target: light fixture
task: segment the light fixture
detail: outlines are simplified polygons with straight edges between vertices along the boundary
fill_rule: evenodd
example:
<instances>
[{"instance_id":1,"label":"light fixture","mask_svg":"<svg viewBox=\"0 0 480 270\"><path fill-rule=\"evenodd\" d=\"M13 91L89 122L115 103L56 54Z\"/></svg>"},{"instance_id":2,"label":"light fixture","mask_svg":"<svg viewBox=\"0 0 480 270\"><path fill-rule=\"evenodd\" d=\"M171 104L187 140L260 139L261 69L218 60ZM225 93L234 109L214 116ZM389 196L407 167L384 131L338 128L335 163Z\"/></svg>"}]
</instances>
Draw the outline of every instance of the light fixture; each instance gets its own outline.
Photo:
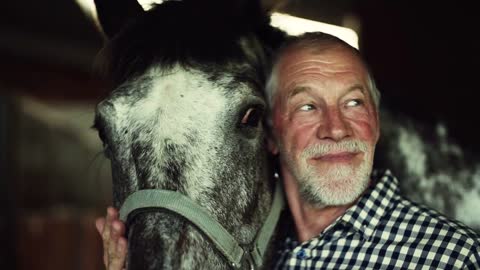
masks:
<instances>
[{"instance_id":1,"label":"light fixture","mask_svg":"<svg viewBox=\"0 0 480 270\"><path fill-rule=\"evenodd\" d=\"M281 29L287 33L291 35L299 35L306 32L313 32L318 31L327 33L336 36L349 44L354 47L358 49L358 36L356 32L349 28L334 25L311 20L300 18L285 14L279 13L273 13L271 16L271 23L272 25Z\"/></svg>"}]
</instances>

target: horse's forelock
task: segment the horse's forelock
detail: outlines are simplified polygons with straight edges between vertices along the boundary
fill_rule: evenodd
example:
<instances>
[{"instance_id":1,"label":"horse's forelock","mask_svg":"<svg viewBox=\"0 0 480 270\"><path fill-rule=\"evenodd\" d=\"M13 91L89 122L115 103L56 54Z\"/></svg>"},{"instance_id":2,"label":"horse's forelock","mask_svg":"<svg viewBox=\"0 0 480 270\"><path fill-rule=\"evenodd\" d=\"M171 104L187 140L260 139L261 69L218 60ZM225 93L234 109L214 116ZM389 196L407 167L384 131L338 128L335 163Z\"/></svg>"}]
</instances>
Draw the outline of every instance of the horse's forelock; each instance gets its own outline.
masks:
<instances>
[{"instance_id":1,"label":"horse's forelock","mask_svg":"<svg viewBox=\"0 0 480 270\"><path fill-rule=\"evenodd\" d=\"M231 67L233 72L236 65L250 61L250 65L255 66L263 65L266 63L257 63L264 53L265 45L257 46L241 46L241 39L254 39L270 31L268 16L262 11L258 3L248 5L252 6L244 16L229 16L232 12L219 12L217 8L210 7L209 4L198 4L203 1L168 1L159 5L130 23L119 33L107 43L101 56L105 63L103 72L113 79L114 83L118 85L136 76L143 74L153 65L158 65L167 70L177 65L198 70L206 70L214 68L223 69ZM253 53L244 51L246 48L258 51Z\"/></svg>"}]
</instances>

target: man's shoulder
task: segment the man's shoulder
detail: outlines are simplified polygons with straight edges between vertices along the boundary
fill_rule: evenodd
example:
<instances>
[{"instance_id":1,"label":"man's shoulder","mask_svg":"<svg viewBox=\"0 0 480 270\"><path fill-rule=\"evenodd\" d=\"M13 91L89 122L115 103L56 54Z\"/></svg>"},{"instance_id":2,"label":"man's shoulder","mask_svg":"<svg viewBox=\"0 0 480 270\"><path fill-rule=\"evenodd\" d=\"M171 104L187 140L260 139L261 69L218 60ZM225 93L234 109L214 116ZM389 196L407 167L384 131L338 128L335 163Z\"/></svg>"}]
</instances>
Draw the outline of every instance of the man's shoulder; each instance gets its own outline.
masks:
<instances>
[{"instance_id":1,"label":"man's shoulder","mask_svg":"<svg viewBox=\"0 0 480 270\"><path fill-rule=\"evenodd\" d=\"M398 180L394 177L390 171L387 170L379 174L381 181L387 181L391 183L389 189L395 194L391 196L388 209L382 219L383 228L389 230L389 228L401 231L403 236L413 241L421 241L440 242L447 243L469 249L480 251L480 235L469 227L458 221L451 219L440 213L424 205L412 201L400 194L398 187Z\"/></svg>"},{"instance_id":2,"label":"man's shoulder","mask_svg":"<svg viewBox=\"0 0 480 270\"><path fill-rule=\"evenodd\" d=\"M421 204L412 201L399 194L389 214L388 222L397 222L399 227L403 227L408 236L419 241L428 241L433 245L438 242L455 246L462 249L466 249L477 252L480 257L480 234L459 221L449 218L435 210Z\"/></svg>"},{"instance_id":3,"label":"man's shoulder","mask_svg":"<svg viewBox=\"0 0 480 270\"><path fill-rule=\"evenodd\" d=\"M480 235L472 229L466 225L461 222L447 217L443 214L429 207L419 203L414 202L400 195L400 199L398 205L399 209L404 209L404 211L408 211L410 217L424 220L428 223L432 225L444 227L446 229L457 231L457 232L466 236L475 237L480 240Z\"/></svg>"}]
</instances>

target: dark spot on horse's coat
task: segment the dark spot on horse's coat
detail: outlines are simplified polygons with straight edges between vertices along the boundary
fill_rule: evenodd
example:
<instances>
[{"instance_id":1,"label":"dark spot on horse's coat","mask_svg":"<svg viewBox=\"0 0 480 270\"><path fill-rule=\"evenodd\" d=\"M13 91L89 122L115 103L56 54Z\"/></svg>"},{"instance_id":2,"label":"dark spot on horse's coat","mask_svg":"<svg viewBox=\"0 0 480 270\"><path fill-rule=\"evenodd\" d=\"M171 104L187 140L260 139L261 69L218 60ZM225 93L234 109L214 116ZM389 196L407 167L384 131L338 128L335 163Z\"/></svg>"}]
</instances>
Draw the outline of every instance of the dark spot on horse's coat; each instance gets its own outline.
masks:
<instances>
[{"instance_id":1,"label":"dark spot on horse's coat","mask_svg":"<svg viewBox=\"0 0 480 270\"><path fill-rule=\"evenodd\" d=\"M188 227L186 222L182 222L179 229L179 239L177 243L176 244L177 248L176 248L180 253L181 254L186 252L186 248L188 247L188 240L186 232L188 231Z\"/></svg>"},{"instance_id":2,"label":"dark spot on horse's coat","mask_svg":"<svg viewBox=\"0 0 480 270\"><path fill-rule=\"evenodd\" d=\"M149 185L152 157L151 153L149 153L150 149L144 145L141 141L134 140L132 143L131 153L135 163L139 189L143 189L154 188Z\"/></svg>"},{"instance_id":3,"label":"dark spot on horse's coat","mask_svg":"<svg viewBox=\"0 0 480 270\"><path fill-rule=\"evenodd\" d=\"M182 94L179 96L183 98L185 96Z\"/></svg>"},{"instance_id":4,"label":"dark spot on horse's coat","mask_svg":"<svg viewBox=\"0 0 480 270\"><path fill-rule=\"evenodd\" d=\"M164 151L165 155L163 164L162 165L162 170L164 171L167 178L164 180L172 186L169 188L173 188L176 190L180 189L179 182L179 178L183 177L183 173L186 163L185 158L185 154L182 147L177 144L173 143L170 139L164 139Z\"/></svg>"},{"instance_id":5,"label":"dark spot on horse's coat","mask_svg":"<svg viewBox=\"0 0 480 270\"><path fill-rule=\"evenodd\" d=\"M151 269L152 265L163 265L163 260L162 252L164 249L164 243L160 233L151 233L155 231L155 226L152 230L147 224L147 221L143 215L139 215L134 221L131 227L131 232L137 232L137 237L129 237L130 269ZM144 240L148 239L148 241Z\"/></svg>"},{"instance_id":6,"label":"dark spot on horse's coat","mask_svg":"<svg viewBox=\"0 0 480 270\"><path fill-rule=\"evenodd\" d=\"M193 129L189 129L187 133L183 134L187 139L187 140L189 143L190 147L195 147L197 145L198 141L198 131Z\"/></svg>"}]
</instances>

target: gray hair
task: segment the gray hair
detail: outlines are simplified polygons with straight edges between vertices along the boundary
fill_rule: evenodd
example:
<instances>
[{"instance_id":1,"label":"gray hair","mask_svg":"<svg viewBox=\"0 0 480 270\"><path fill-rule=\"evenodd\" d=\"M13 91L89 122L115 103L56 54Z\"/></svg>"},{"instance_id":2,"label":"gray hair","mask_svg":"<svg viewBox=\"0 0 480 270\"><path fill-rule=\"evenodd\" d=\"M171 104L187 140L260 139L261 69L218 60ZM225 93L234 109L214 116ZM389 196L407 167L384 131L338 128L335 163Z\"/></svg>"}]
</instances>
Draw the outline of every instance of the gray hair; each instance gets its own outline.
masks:
<instances>
[{"instance_id":1,"label":"gray hair","mask_svg":"<svg viewBox=\"0 0 480 270\"><path fill-rule=\"evenodd\" d=\"M277 88L277 70L279 61L288 50L295 49L315 49L322 45L330 45L328 46L340 45L349 50L359 58L367 70L368 78L368 86L371 97L378 111L380 100L380 93L376 86L375 82L368 67L357 49L351 46L344 41L332 35L321 32L310 32L297 36L290 36L287 40L277 52L272 64L272 68L266 83L266 96L269 107L273 108L274 95Z\"/></svg>"}]
</instances>

